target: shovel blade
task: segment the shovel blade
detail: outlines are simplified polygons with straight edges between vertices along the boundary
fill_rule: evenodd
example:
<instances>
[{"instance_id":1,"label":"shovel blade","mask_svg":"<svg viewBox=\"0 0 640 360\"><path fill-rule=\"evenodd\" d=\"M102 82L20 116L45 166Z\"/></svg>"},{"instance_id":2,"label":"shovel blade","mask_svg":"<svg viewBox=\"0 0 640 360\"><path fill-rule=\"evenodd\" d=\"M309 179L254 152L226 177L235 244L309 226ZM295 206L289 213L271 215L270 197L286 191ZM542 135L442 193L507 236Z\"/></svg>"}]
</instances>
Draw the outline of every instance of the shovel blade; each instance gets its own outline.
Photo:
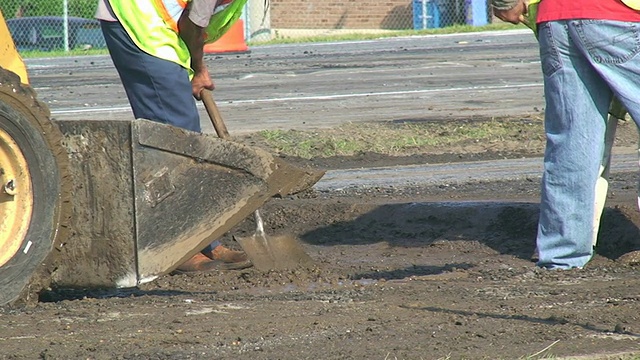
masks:
<instances>
[{"instance_id":1,"label":"shovel blade","mask_svg":"<svg viewBox=\"0 0 640 360\"><path fill-rule=\"evenodd\" d=\"M235 239L246 253L256 269L260 271L293 269L313 264L313 260L304 250L296 238L290 235L286 235L272 236L258 232L248 237L235 237Z\"/></svg>"}]
</instances>

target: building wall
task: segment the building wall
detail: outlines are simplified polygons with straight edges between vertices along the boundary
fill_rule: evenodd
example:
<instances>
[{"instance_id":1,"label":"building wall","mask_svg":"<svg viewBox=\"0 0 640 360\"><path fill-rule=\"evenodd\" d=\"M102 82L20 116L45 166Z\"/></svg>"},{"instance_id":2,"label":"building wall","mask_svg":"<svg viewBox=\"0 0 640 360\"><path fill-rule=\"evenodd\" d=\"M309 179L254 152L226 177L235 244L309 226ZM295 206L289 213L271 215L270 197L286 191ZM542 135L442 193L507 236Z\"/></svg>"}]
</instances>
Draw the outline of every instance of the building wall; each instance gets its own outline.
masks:
<instances>
[{"instance_id":1,"label":"building wall","mask_svg":"<svg viewBox=\"0 0 640 360\"><path fill-rule=\"evenodd\" d=\"M412 0L386 0L381 2L362 0L348 0L344 1L328 0L270 0L271 22L271 28L296 29L412 29L413 25Z\"/></svg>"}]
</instances>

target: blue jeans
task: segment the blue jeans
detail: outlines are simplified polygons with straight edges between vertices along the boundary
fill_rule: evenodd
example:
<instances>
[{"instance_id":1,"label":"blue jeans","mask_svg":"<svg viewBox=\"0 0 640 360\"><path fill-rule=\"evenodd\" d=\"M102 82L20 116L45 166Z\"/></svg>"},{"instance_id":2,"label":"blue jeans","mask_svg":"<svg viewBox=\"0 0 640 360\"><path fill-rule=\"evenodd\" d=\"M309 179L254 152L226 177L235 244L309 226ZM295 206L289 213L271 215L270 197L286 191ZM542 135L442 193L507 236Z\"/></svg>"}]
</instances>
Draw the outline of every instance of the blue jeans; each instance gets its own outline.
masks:
<instances>
[{"instance_id":1,"label":"blue jeans","mask_svg":"<svg viewBox=\"0 0 640 360\"><path fill-rule=\"evenodd\" d=\"M201 131L199 115L193 95L191 84L187 70L176 63L149 55L136 46L123 27L119 22L101 21L101 26L110 55L122 82L135 117L159 122L197 132Z\"/></svg>"},{"instance_id":2,"label":"blue jeans","mask_svg":"<svg viewBox=\"0 0 640 360\"><path fill-rule=\"evenodd\" d=\"M544 81L546 106L545 115L545 129L547 141L544 159L544 171L542 180L540 214L537 238L537 245L539 256L538 266L555 269L565 269L584 266L593 256L593 227L595 188L604 149L605 128L609 106L614 95L623 103L637 124L640 118L640 23L599 20L569 20L543 23L539 26L540 55Z\"/></svg>"}]
</instances>

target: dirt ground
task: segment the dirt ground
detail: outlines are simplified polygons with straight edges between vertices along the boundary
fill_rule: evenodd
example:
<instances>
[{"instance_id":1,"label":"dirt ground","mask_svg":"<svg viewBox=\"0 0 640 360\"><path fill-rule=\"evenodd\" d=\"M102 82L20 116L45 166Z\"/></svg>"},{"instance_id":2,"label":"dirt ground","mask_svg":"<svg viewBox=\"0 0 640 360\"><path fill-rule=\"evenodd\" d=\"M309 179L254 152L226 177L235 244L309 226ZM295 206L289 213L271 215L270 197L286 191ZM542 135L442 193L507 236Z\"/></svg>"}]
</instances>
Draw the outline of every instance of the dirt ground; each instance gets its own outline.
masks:
<instances>
[{"instance_id":1,"label":"dirt ground","mask_svg":"<svg viewBox=\"0 0 640 360\"><path fill-rule=\"evenodd\" d=\"M640 357L640 259L622 255L640 249L639 216L635 208L636 173L612 175L610 193L601 228L597 254L585 270L549 271L536 268L534 264L539 179L510 182L474 182L456 185L360 188L326 192L313 191L269 202L262 211L269 234L294 233L316 262L310 267L284 271L260 272L254 269L206 274L165 276L138 289L114 291L54 290L41 294L41 301L32 308L0 308L0 359L495 359L579 358L584 359L628 359ZM516 148L483 152L475 145L472 153L458 148L435 157L425 154L396 158L367 154L349 158L317 159L313 162L290 159L326 169L454 161L462 159L494 159L512 156L540 156L539 152L524 154ZM633 146L637 141L636 130L629 126L619 129L617 146ZM229 246L237 247L231 236L250 234L254 224L248 219L223 238Z\"/></svg>"}]
</instances>

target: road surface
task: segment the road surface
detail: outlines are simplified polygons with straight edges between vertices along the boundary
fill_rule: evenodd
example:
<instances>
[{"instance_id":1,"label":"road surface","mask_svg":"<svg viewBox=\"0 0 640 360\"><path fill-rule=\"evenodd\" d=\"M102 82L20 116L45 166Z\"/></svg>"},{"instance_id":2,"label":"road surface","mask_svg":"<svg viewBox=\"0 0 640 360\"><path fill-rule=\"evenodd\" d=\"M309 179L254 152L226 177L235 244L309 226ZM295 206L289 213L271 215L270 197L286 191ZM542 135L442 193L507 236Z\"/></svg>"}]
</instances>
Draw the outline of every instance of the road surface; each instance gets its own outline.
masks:
<instances>
[{"instance_id":1,"label":"road surface","mask_svg":"<svg viewBox=\"0 0 640 360\"><path fill-rule=\"evenodd\" d=\"M308 129L334 126L347 122L388 121L425 121L540 113L544 106L538 51L534 37L526 30L406 37L365 41L261 46L254 47L246 54L207 55L206 61L218 90L214 93L231 135L266 129ZM28 59L27 64L33 84L40 97L48 103L56 119L127 119L132 117L124 91L108 56ZM199 104L205 132L212 130L203 107Z\"/></svg>"}]
</instances>

